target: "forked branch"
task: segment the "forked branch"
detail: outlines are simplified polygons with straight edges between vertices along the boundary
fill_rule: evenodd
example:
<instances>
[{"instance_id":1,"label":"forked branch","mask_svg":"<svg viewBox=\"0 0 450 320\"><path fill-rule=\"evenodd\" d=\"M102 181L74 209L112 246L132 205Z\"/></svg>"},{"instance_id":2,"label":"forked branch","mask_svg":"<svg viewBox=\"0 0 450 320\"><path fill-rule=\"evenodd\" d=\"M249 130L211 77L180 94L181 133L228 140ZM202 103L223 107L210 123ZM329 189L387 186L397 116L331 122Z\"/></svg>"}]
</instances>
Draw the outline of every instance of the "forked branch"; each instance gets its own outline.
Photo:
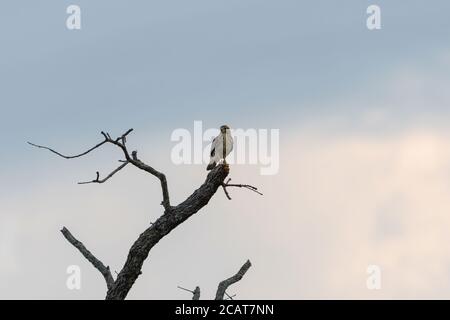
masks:
<instances>
[{"instance_id":1,"label":"forked branch","mask_svg":"<svg viewBox=\"0 0 450 320\"><path fill-rule=\"evenodd\" d=\"M127 136L134 130L130 129L123 134L115 139L111 138L110 134L103 131L100 133L105 139L86 151L76 155L65 155L48 147L28 142L30 145L35 147L45 149L65 159L72 159L81 157L89 153L107 143L112 144L120 148L124 155L125 160L120 161L124 163L103 179L100 179L100 175L97 171L96 179L89 181L79 183L79 184L98 183L104 183L122 169L129 163L133 164L136 167L147 172L156 177L160 180L163 195L163 199L161 203L165 209L166 213L170 212L171 208L167 182L167 180L164 174L156 170L152 167L144 163L137 158L137 151L133 151L131 156L127 148L126 143Z\"/></svg>"},{"instance_id":2,"label":"forked branch","mask_svg":"<svg viewBox=\"0 0 450 320\"><path fill-rule=\"evenodd\" d=\"M257 188L251 185L245 184L230 184L231 179L230 177L227 181L227 182L222 183L222 187L226 196L229 200L233 200L232 199L229 194L227 189L228 187L232 187L245 188L254 192L260 195L264 195L260 192L259 192Z\"/></svg>"}]
</instances>

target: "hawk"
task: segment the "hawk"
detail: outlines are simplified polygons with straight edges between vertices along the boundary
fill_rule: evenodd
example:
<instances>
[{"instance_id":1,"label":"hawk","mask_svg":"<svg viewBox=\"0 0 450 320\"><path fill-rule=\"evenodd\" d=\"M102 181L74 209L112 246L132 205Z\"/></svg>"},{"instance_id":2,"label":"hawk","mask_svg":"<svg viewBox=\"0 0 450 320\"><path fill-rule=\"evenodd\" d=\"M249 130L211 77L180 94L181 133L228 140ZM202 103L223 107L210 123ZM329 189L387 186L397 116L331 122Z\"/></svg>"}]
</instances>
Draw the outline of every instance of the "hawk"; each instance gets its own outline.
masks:
<instances>
[{"instance_id":1,"label":"hawk","mask_svg":"<svg viewBox=\"0 0 450 320\"><path fill-rule=\"evenodd\" d=\"M232 151L233 147L233 139L230 132L230 128L226 125L222 125L220 128L220 133L217 137L213 139L211 146L210 158L210 162L207 167L208 171L213 169L220 160L223 159L225 164L226 163L225 159L228 154Z\"/></svg>"}]
</instances>

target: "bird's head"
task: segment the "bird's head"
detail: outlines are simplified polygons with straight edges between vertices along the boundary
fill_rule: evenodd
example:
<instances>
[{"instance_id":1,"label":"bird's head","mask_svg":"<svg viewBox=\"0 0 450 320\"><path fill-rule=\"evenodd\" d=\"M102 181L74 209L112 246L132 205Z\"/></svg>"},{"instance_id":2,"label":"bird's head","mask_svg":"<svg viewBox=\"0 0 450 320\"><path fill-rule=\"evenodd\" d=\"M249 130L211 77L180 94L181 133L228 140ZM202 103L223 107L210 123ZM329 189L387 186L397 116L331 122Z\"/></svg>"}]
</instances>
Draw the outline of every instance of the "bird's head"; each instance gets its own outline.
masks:
<instances>
[{"instance_id":1,"label":"bird's head","mask_svg":"<svg viewBox=\"0 0 450 320\"><path fill-rule=\"evenodd\" d=\"M222 125L220 128L221 133L225 134L227 130L228 130L230 129L228 125Z\"/></svg>"}]
</instances>

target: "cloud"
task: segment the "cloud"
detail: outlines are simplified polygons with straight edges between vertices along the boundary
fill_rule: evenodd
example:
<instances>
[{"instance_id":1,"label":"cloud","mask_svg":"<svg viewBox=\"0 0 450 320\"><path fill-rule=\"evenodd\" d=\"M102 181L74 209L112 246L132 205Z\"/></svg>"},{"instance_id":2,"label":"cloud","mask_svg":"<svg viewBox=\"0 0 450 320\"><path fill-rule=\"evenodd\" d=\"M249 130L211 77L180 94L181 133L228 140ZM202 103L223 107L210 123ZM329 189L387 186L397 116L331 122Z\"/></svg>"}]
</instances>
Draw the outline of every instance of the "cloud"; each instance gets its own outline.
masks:
<instances>
[{"instance_id":1,"label":"cloud","mask_svg":"<svg viewBox=\"0 0 450 320\"><path fill-rule=\"evenodd\" d=\"M333 136L301 129L283 141L279 176L261 177L256 166L233 166L231 176L235 182L251 183L260 187L264 197L239 189L231 190L233 201L228 201L219 190L209 205L156 246L144 267L144 273L130 294L130 298L187 298L176 289L176 285L202 285L204 297L212 296L217 283L231 274L249 257L254 265L244 280L233 289L243 298L413 298L446 297L450 249L450 196L450 133L443 129L410 129L386 136L343 133ZM29 193L12 196L2 203L2 223L3 229L2 255L7 261L0 274L3 283L12 277L18 281L12 288L2 288L2 297L102 298L104 293L103 279L76 250L65 242L58 231L64 224L96 254L115 270L120 269L130 246L139 233L161 213L159 188L156 180L136 170L128 169L104 185L80 186L69 184L64 177L42 183ZM166 169L173 201L180 201L198 186L204 178L204 168L200 166L176 166L168 165ZM71 292L65 286L65 270L68 264L80 264L85 281L81 292ZM380 265L382 272L382 290L374 292L365 289L366 269L369 264ZM72 162L70 176L84 176L89 169ZM141 157L162 164L164 156L154 158L143 152ZM47 172L43 175L60 174Z\"/></svg>"},{"instance_id":2,"label":"cloud","mask_svg":"<svg viewBox=\"0 0 450 320\"><path fill-rule=\"evenodd\" d=\"M382 269L385 281L383 290L377 294L381 297L416 297L439 296L442 281L448 278L449 241L450 215L449 185L450 162L448 133L434 130L429 132L413 131L383 138L372 138L355 136L327 137L311 137L306 141L310 148L303 148L297 164L298 170L290 176L299 184L291 198L295 196L299 211L315 216L311 218L322 237L322 254L327 255L330 263L325 272L324 297L370 297L375 296L365 288L365 268L370 264L378 264ZM299 222L299 228L309 228L309 224L303 227ZM337 243L338 247L332 247L332 243Z\"/></svg>"},{"instance_id":3,"label":"cloud","mask_svg":"<svg viewBox=\"0 0 450 320\"><path fill-rule=\"evenodd\" d=\"M140 277L130 293L133 299L188 298L176 286L190 287L201 286L203 298L213 297L218 282L232 275L248 257L254 264L243 280L231 289L240 299L261 298L445 298L449 296L450 224L450 133L447 129L448 113L440 112L450 99L444 88L450 83L438 70L424 71L417 68L398 68L382 81L383 85L372 93L371 88L330 104L322 101L320 112L280 131L280 170L276 176L260 176L258 166L232 165L231 177L235 183L249 183L259 187L264 196L238 189L230 191L233 201L227 200L220 190L205 208L162 240L151 252ZM160 190L156 179L130 167L103 185L77 186L73 181L90 179L97 168L113 168L118 156L105 150L84 160L68 162L33 149L33 162L17 162L14 170L2 173L2 180L11 182L2 191L0 203L1 248L0 283L0 298L103 298L106 287L101 276L58 232L65 225L94 253L114 270L120 270L126 258L129 247L141 232L162 213ZM140 157L166 173L173 203L179 203L205 180L205 166L175 166L170 163L169 134L166 141L130 139L139 149ZM65 288L67 265L79 264L82 270L82 289L79 293ZM380 265L382 273L382 290L370 291L366 289L367 265ZM153 137L150 131L139 133L139 137Z\"/></svg>"}]
</instances>

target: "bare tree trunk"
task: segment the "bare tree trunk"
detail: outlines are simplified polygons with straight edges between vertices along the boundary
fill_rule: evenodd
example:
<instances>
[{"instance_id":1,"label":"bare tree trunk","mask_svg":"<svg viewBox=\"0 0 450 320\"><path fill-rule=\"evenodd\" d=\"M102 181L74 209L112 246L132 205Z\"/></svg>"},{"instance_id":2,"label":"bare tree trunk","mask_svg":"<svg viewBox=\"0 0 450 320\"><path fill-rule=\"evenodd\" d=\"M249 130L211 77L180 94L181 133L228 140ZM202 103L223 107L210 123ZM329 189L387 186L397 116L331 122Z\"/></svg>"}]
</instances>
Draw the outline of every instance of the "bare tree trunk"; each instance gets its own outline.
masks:
<instances>
[{"instance_id":1,"label":"bare tree trunk","mask_svg":"<svg viewBox=\"0 0 450 320\"><path fill-rule=\"evenodd\" d=\"M123 268L118 275L114 284L108 291L106 299L124 299L133 285L135 281L141 273L141 269L144 262L153 246L161 239L179 225L206 205L217 190L222 184L228 173L225 166L220 165L214 168L208 175L205 183L183 202L177 206L172 208L171 212L160 217L155 223L142 233L130 249L127 259Z\"/></svg>"}]
</instances>

